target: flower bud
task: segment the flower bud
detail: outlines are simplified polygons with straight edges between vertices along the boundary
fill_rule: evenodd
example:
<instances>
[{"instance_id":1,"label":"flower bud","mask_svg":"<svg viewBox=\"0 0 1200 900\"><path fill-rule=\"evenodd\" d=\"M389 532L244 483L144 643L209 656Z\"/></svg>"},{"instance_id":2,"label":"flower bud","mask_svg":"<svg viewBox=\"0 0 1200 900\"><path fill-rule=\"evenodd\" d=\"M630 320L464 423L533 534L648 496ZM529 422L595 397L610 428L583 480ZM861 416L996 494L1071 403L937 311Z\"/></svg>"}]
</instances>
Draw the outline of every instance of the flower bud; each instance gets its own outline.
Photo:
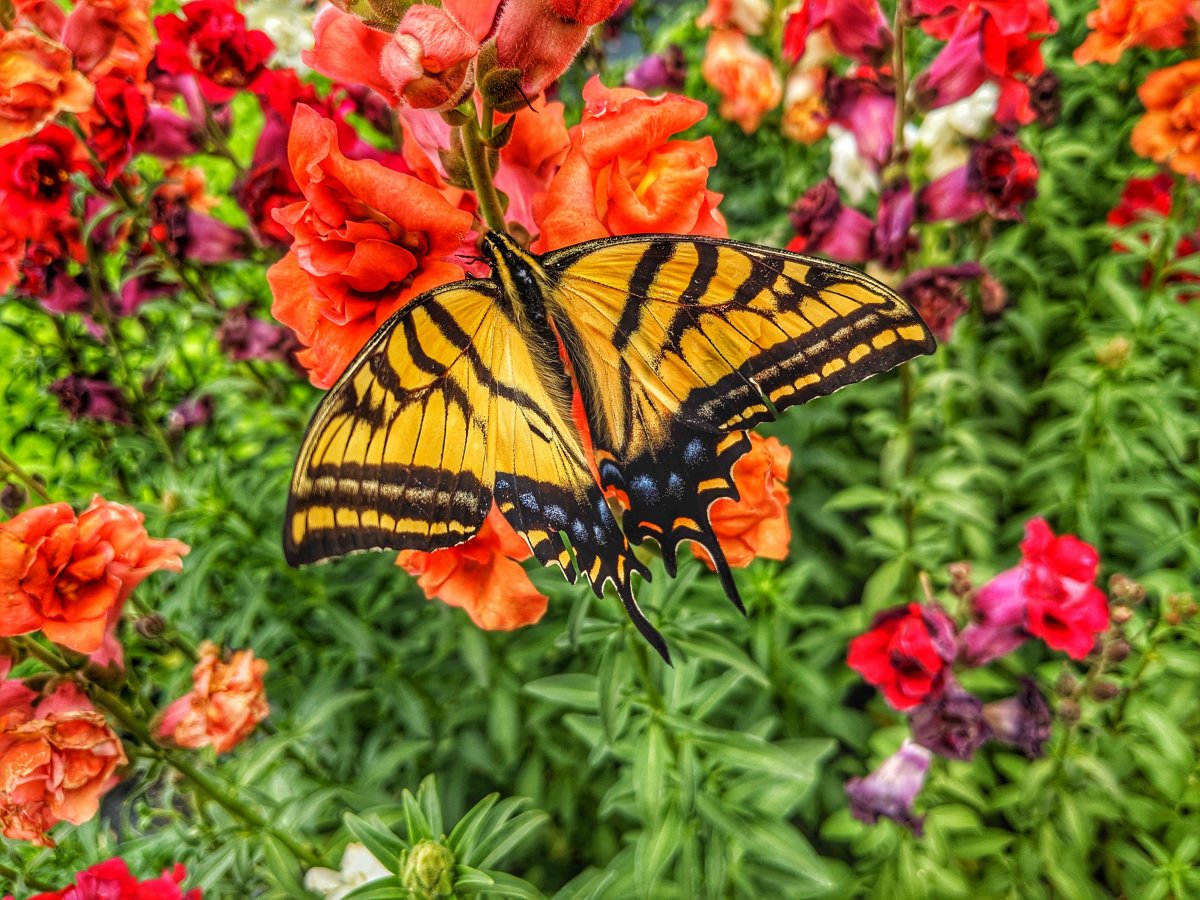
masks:
<instances>
[{"instance_id":1,"label":"flower bud","mask_svg":"<svg viewBox=\"0 0 1200 900\"><path fill-rule=\"evenodd\" d=\"M1096 360L1107 369L1114 370L1120 369L1126 362L1130 355L1132 347L1131 342L1123 336L1118 335L1113 337L1107 344L1096 352Z\"/></svg>"},{"instance_id":2,"label":"flower bud","mask_svg":"<svg viewBox=\"0 0 1200 900\"><path fill-rule=\"evenodd\" d=\"M1106 701L1112 699L1120 694L1120 687L1112 682L1106 681L1097 681L1092 684L1089 691L1090 696L1097 701Z\"/></svg>"},{"instance_id":3,"label":"flower bud","mask_svg":"<svg viewBox=\"0 0 1200 900\"><path fill-rule=\"evenodd\" d=\"M28 499L28 493L23 487L14 483L6 483L0 491L0 508L6 516L13 516L23 508Z\"/></svg>"},{"instance_id":4,"label":"flower bud","mask_svg":"<svg viewBox=\"0 0 1200 900\"><path fill-rule=\"evenodd\" d=\"M1107 644L1105 650L1105 655L1108 660L1115 662L1120 662L1125 660L1130 654L1132 649L1127 641L1120 639L1116 639Z\"/></svg>"},{"instance_id":5,"label":"flower bud","mask_svg":"<svg viewBox=\"0 0 1200 900\"><path fill-rule=\"evenodd\" d=\"M1129 621L1132 617L1133 613L1130 607L1123 605L1117 605L1112 608L1111 615L1113 623L1118 624L1123 624Z\"/></svg>"},{"instance_id":6,"label":"flower bud","mask_svg":"<svg viewBox=\"0 0 1200 900\"><path fill-rule=\"evenodd\" d=\"M135 621L135 628L139 634L146 639L154 639L159 637L166 631L166 621L159 613L152 613L150 614L138 617Z\"/></svg>"},{"instance_id":7,"label":"flower bud","mask_svg":"<svg viewBox=\"0 0 1200 900\"><path fill-rule=\"evenodd\" d=\"M403 865L402 880L403 886L415 900L443 900L453 895L453 868L456 860L450 850L441 843L430 840L422 840L414 846Z\"/></svg>"},{"instance_id":8,"label":"flower bud","mask_svg":"<svg viewBox=\"0 0 1200 900\"><path fill-rule=\"evenodd\" d=\"M1109 589L1114 598L1131 606L1140 603L1145 599L1146 591L1142 585L1123 573L1116 573L1109 579Z\"/></svg>"},{"instance_id":9,"label":"flower bud","mask_svg":"<svg viewBox=\"0 0 1200 900\"><path fill-rule=\"evenodd\" d=\"M1073 724L1079 720L1081 713L1079 705L1074 699L1066 698L1059 702L1058 711L1059 717L1067 724Z\"/></svg>"},{"instance_id":10,"label":"flower bud","mask_svg":"<svg viewBox=\"0 0 1200 900\"><path fill-rule=\"evenodd\" d=\"M964 597L972 591L971 574L971 565L966 560L948 564L947 571L951 578L949 589L952 594L958 597Z\"/></svg>"},{"instance_id":11,"label":"flower bud","mask_svg":"<svg viewBox=\"0 0 1200 900\"><path fill-rule=\"evenodd\" d=\"M1078 682L1069 672L1063 672L1060 676L1055 687L1056 692L1063 697L1067 697L1073 694L1078 688Z\"/></svg>"}]
</instances>

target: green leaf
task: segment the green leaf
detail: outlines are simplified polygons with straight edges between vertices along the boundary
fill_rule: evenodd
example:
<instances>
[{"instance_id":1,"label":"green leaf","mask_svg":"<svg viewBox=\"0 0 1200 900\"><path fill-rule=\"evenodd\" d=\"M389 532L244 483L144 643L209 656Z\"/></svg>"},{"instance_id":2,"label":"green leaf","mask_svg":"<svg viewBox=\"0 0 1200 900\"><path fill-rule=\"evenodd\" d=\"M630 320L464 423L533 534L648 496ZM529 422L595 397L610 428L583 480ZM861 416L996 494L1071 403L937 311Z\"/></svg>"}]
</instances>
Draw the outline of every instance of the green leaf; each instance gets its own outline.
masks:
<instances>
[{"instance_id":1,"label":"green leaf","mask_svg":"<svg viewBox=\"0 0 1200 900\"><path fill-rule=\"evenodd\" d=\"M363 844L370 853L384 865L390 868L395 866L400 855L408 849L410 845L406 843L377 819L362 817L352 813L346 813L343 817L344 824L356 840Z\"/></svg>"},{"instance_id":2,"label":"green leaf","mask_svg":"<svg viewBox=\"0 0 1200 900\"><path fill-rule=\"evenodd\" d=\"M549 821L549 817L541 810L531 810L518 815L481 842L479 850L481 857L477 868L487 869L500 862L509 854L513 852Z\"/></svg>"},{"instance_id":3,"label":"green leaf","mask_svg":"<svg viewBox=\"0 0 1200 900\"><path fill-rule=\"evenodd\" d=\"M598 705L596 676L583 673L568 673L534 680L524 685L524 691L531 695L560 706L566 706L589 711L596 711Z\"/></svg>"}]
</instances>

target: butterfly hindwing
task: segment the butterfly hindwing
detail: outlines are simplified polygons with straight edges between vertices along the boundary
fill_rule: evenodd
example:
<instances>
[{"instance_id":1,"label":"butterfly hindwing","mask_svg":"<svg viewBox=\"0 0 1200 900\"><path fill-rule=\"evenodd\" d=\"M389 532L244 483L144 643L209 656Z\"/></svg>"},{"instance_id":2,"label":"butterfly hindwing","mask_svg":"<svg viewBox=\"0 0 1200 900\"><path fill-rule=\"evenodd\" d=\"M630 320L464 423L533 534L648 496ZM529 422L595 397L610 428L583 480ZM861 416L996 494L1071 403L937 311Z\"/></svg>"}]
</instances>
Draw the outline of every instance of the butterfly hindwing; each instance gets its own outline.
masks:
<instances>
[{"instance_id":1,"label":"butterfly hindwing","mask_svg":"<svg viewBox=\"0 0 1200 900\"><path fill-rule=\"evenodd\" d=\"M584 397L602 482L627 494L626 532L635 544L648 535L658 540L670 569L678 540L691 539L705 546L735 603L740 602L708 520L708 508L716 498L738 496L729 470L749 446L741 432L773 417L773 412L820 396L932 350L935 344L923 322L900 296L848 267L783 251L725 240L648 235L593 241L546 255L541 261L554 284L552 310L567 321L564 337Z\"/></svg>"}]
</instances>

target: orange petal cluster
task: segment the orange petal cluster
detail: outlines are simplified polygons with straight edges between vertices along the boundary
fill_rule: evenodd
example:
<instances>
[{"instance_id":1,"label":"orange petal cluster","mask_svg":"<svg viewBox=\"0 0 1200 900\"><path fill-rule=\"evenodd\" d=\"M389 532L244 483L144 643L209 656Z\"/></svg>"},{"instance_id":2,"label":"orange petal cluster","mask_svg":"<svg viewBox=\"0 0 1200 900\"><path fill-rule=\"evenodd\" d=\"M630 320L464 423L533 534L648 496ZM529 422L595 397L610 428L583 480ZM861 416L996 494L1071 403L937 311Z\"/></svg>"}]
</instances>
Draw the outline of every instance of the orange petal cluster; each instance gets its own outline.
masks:
<instances>
[{"instance_id":1,"label":"orange petal cluster","mask_svg":"<svg viewBox=\"0 0 1200 900\"><path fill-rule=\"evenodd\" d=\"M732 567L746 567L756 558L785 559L788 552L791 534L787 511L789 496L787 490L787 475L792 451L773 437L764 438L753 432L748 432L752 448L733 465L732 476L739 493L739 499L721 498L710 506L709 517L723 553ZM712 567L707 554L698 545L692 544L693 553Z\"/></svg>"},{"instance_id":2,"label":"orange petal cluster","mask_svg":"<svg viewBox=\"0 0 1200 900\"><path fill-rule=\"evenodd\" d=\"M547 607L547 598L537 591L519 562L532 556L529 546L511 527L494 504L479 533L460 545L429 552L406 550L398 554L397 565L416 578L426 596L465 610L476 625L486 630L511 630L540 621Z\"/></svg>"},{"instance_id":3,"label":"orange petal cluster","mask_svg":"<svg viewBox=\"0 0 1200 900\"><path fill-rule=\"evenodd\" d=\"M149 538L143 525L144 516L135 509L96 497L86 511L77 516L68 504L58 503L32 508L0 525L0 636L11 636L41 630L50 640L83 654L95 653L101 647L107 627L116 620L125 601L144 577L157 570L180 571L188 546L177 540Z\"/></svg>"},{"instance_id":4,"label":"orange petal cluster","mask_svg":"<svg viewBox=\"0 0 1200 900\"><path fill-rule=\"evenodd\" d=\"M211 642L205 642L200 648L200 659L192 673L194 689L173 702L163 713L155 729L157 736L183 747L196 749L211 745L217 753L226 752L245 740L269 713L263 681L268 665L264 660L256 659L251 650L234 651L227 662L222 660L219 648Z\"/></svg>"},{"instance_id":5,"label":"orange petal cluster","mask_svg":"<svg viewBox=\"0 0 1200 900\"><path fill-rule=\"evenodd\" d=\"M738 124L746 134L756 131L764 115L778 105L783 95L783 86L779 75L771 61L753 47L742 32L732 29L717 29L710 35L702 65L703 78L723 96L718 111L721 117Z\"/></svg>"},{"instance_id":6,"label":"orange petal cluster","mask_svg":"<svg viewBox=\"0 0 1200 900\"><path fill-rule=\"evenodd\" d=\"M1136 124L1131 135L1133 150L1140 155L1165 164L1178 173L1193 176L1200 175L1200 60L1193 59L1150 74L1137 93L1148 111Z\"/></svg>"},{"instance_id":7,"label":"orange petal cluster","mask_svg":"<svg viewBox=\"0 0 1200 900\"><path fill-rule=\"evenodd\" d=\"M702 102L669 93L652 98L633 88L607 88L595 77L583 89L585 107L581 122L569 130L570 147L546 194L535 199L534 211L542 233L531 249L541 253L583 241L617 235L660 232L727 237L727 227L716 207L722 196L706 189L709 170L716 162L716 151L709 137L691 141L670 139L703 119L708 109Z\"/></svg>"},{"instance_id":8,"label":"orange petal cluster","mask_svg":"<svg viewBox=\"0 0 1200 900\"><path fill-rule=\"evenodd\" d=\"M293 238L291 251L267 272L274 299L273 316L292 329L307 348L297 355L316 387L329 388L378 327L413 296L463 277L462 267L446 259L458 250L471 227L471 213L452 207L437 189L411 176L387 168L372 160L350 160L339 150L335 123L303 105L296 108L287 149L292 172L305 199L276 211L275 216Z\"/></svg>"},{"instance_id":9,"label":"orange petal cluster","mask_svg":"<svg viewBox=\"0 0 1200 900\"><path fill-rule=\"evenodd\" d=\"M119 739L81 691L69 682L60 684L53 693L35 703L36 695L18 682L0 680L0 832L7 838L29 841L41 847L55 846L47 831L60 820L82 825L98 812L100 796L116 783L115 770L128 762Z\"/></svg>"},{"instance_id":10,"label":"orange petal cluster","mask_svg":"<svg viewBox=\"0 0 1200 900\"><path fill-rule=\"evenodd\" d=\"M1082 65L1092 62L1115 63L1127 49L1136 46L1144 46L1150 49L1167 49L1183 46L1195 24L1194 16L1197 11L1195 0L1100 0L1099 7L1088 15L1087 22L1092 31L1073 54L1075 62Z\"/></svg>"},{"instance_id":11,"label":"orange petal cluster","mask_svg":"<svg viewBox=\"0 0 1200 900\"><path fill-rule=\"evenodd\" d=\"M71 52L65 46L26 29L15 29L0 35L0 146L33 134L60 112L82 112L92 105L94 87L83 74L75 69Z\"/></svg>"}]
</instances>

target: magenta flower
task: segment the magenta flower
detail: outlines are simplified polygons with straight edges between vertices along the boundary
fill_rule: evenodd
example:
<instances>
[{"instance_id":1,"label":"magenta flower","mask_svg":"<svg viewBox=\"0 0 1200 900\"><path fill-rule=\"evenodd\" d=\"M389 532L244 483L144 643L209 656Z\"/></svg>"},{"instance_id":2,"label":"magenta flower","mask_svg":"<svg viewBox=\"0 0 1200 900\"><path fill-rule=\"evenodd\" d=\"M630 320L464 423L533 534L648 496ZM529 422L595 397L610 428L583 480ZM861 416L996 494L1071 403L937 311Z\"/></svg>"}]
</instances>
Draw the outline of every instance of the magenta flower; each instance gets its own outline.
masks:
<instances>
[{"instance_id":1,"label":"magenta flower","mask_svg":"<svg viewBox=\"0 0 1200 900\"><path fill-rule=\"evenodd\" d=\"M927 749L907 739L897 752L888 758L875 770L864 778L851 778L844 788L850 801L850 812L855 818L873 825L882 816L890 819L920 835L924 817L914 814L914 802L924 785L933 754Z\"/></svg>"},{"instance_id":2,"label":"magenta flower","mask_svg":"<svg viewBox=\"0 0 1200 900\"><path fill-rule=\"evenodd\" d=\"M826 82L826 97L830 121L846 128L854 134L859 153L878 167L885 164L892 150L896 103L894 92L885 90L875 78L841 78L833 77Z\"/></svg>"},{"instance_id":3,"label":"magenta flower","mask_svg":"<svg viewBox=\"0 0 1200 900\"><path fill-rule=\"evenodd\" d=\"M809 37L814 33L820 33L839 53L869 65L877 65L886 60L891 51L893 36L876 0L802 0L797 10L787 19L783 39L784 56L793 63L804 54Z\"/></svg>"},{"instance_id":4,"label":"magenta flower","mask_svg":"<svg viewBox=\"0 0 1200 900\"><path fill-rule=\"evenodd\" d=\"M959 760L969 760L990 735L990 728L984 719L983 705L979 699L961 687L952 676L947 676L942 692L912 711L910 719L914 741L922 746L944 757Z\"/></svg>"},{"instance_id":5,"label":"magenta flower","mask_svg":"<svg viewBox=\"0 0 1200 900\"><path fill-rule=\"evenodd\" d=\"M922 187L918 194L916 215L920 220L928 222L946 221L965 222L985 211L983 196L976 190L971 190L970 165L964 165L950 171Z\"/></svg>"},{"instance_id":6,"label":"magenta flower","mask_svg":"<svg viewBox=\"0 0 1200 900\"><path fill-rule=\"evenodd\" d=\"M51 384L48 390L57 396L60 405L74 421L81 418L129 425L131 419L123 394L115 385L103 380L70 375Z\"/></svg>"},{"instance_id":7,"label":"magenta flower","mask_svg":"<svg viewBox=\"0 0 1200 900\"><path fill-rule=\"evenodd\" d=\"M912 230L915 214L915 199L908 180L901 178L884 188L879 199L874 227L871 234L870 246L871 256L888 269L899 269L908 253L917 248L917 239Z\"/></svg>"}]
</instances>

